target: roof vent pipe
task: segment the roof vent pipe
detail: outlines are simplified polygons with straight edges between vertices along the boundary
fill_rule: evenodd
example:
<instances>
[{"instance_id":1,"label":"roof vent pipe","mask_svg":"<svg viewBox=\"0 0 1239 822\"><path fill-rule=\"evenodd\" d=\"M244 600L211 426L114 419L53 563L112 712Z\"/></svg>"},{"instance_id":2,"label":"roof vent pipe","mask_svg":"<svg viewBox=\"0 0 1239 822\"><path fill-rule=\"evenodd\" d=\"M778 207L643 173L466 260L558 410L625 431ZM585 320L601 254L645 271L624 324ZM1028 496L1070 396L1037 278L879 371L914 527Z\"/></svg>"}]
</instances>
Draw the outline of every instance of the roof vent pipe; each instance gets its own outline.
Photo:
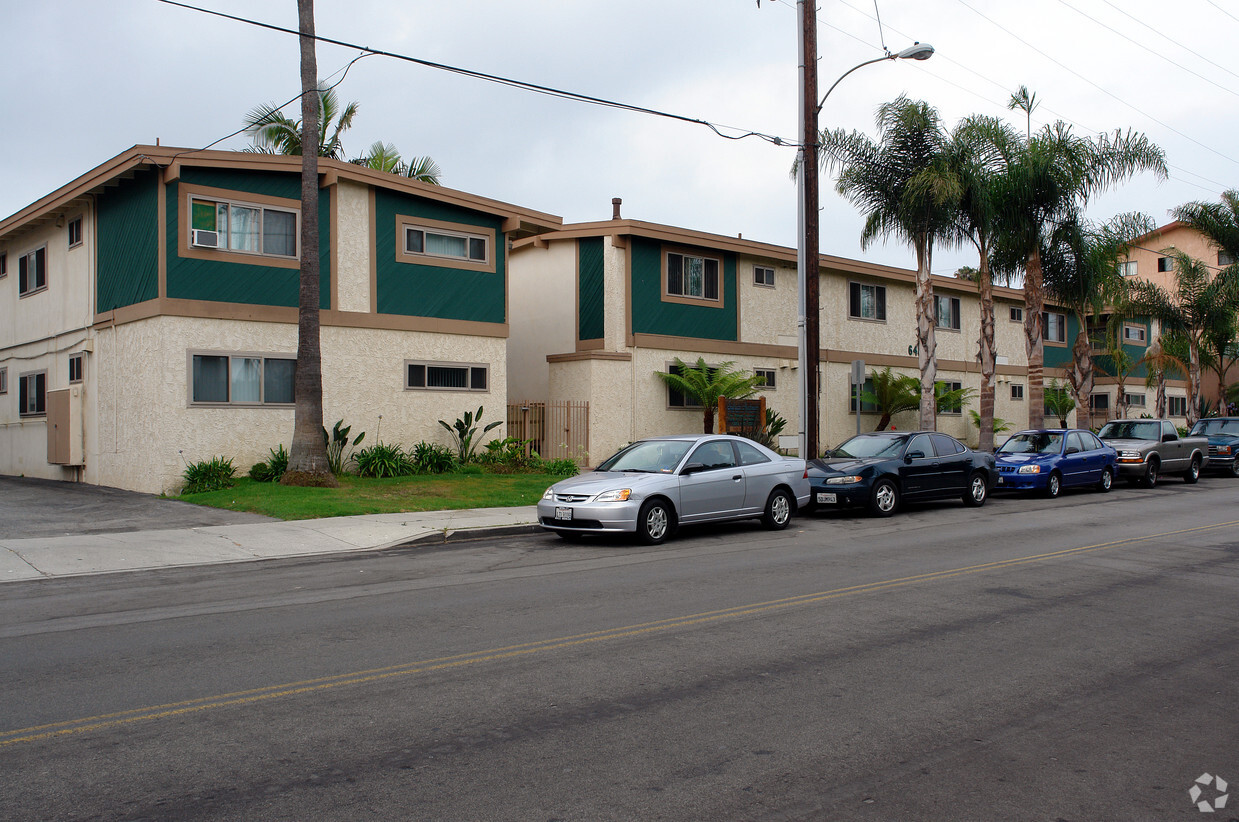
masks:
<instances>
[{"instance_id":1,"label":"roof vent pipe","mask_svg":"<svg viewBox=\"0 0 1239 822\"><path fill-rule=\"evenodd\" d=\"M617 197L612 199L613 213L612 219L617 220L621 219L621 209L622 199Z\"/></svg>"}]
</instances>

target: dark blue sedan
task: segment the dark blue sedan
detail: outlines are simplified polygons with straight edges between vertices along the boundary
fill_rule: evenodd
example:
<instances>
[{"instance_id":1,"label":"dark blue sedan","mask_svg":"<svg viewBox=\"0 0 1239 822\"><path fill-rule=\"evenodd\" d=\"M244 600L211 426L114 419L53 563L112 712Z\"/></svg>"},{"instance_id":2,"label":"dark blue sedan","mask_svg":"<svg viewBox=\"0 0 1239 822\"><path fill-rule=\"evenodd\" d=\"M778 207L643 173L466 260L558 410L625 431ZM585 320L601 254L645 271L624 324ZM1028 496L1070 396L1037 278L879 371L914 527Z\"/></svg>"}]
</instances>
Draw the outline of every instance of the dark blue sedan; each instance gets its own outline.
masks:
<instances>
[{"instance_id":1,"label":"dark blue sedan","mask_svg":"<svg viewBox=\"0 0 1239 822\"><path fill-rule=\"evenodd\" d=\"M1052 498L1058 496L1064 487L1092 486L1105 493L1111 489L1115 475L1116 452L1090 431L1078 429L1040 429L1023 431L1011 436L997 452L998 481L996 489L1038 491Z\"/></svg>"}]
</instances>

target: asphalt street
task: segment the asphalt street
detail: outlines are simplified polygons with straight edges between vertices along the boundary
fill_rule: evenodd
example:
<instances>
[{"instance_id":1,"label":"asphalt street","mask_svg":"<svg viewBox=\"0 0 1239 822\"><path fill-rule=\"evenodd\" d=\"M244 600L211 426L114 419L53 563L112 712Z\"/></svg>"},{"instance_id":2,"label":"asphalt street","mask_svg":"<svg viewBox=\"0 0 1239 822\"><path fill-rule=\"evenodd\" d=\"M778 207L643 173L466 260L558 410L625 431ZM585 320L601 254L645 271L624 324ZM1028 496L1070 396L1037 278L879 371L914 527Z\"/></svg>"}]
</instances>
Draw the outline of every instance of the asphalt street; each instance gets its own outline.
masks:
<instances>
[{"instance_id":1,"label":"asphalt street","mask_svg":"<svg viewBox=\"0 0 1239 822\"><path fill-rule=\"evenodd\" d=\"M1208 477L1198 485L1067 493L1059 501L1000 496L979 510L954 502L916 508L887 520L835 513L795 521L788 532L770 533L753 523L691 530L660 549L609 540L570 545L548 535L494 539L457 546L7 584L0 604L0 771L7 775L0 808L3 819L520 820L786 819L967 820L1233 819L1238 799L1205 817L1188 794L1205 773L1239 784L1239 483ZM1223 795L1212 781L1199 794L1210 803Z\"/></svg>"}]
</instances>

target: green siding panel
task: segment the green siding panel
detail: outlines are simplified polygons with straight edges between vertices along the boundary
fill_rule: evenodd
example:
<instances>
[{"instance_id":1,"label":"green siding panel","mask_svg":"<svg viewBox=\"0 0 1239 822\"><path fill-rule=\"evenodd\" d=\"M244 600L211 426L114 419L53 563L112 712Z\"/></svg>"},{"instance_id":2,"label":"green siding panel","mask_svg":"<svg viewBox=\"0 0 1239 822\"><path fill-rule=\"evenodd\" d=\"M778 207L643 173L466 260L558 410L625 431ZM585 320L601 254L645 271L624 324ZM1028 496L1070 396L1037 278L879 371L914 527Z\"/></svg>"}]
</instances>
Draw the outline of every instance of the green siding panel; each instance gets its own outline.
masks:
<instances>
[{"instance_id":1,"label":"green siding panel","mask_svg":"<svg viewBox=\"0 0 1239 822\"><path fill-rule=\"evenodd\" d=\"M734 341L738 339L737 314L736 259L733 253L721 253L708 249L700 249L700 253L722 258L721 307L664 302L662 298L662 263L663 247L659 242L645 239L633 238L630 244L630 257L632 265L632 325L634 333L645 333L705 339Z\"/></svg>"},{"instance_id":2,"label":"green siding panel","mask_svg":"<svg viewBox=\"0 0 1239 822\"><path fill-rule=\"evenodd\" d=\"M158 173L152 170L139 172L131 179L122 181L116 188L109 188L99 196L97 208L98 223L96 312L104 312L158 298Z\"/></svg>"},{"instance_id":3,"label":"green siding panel","mask_svg":"<svg viewBox=\"0 0 1239 822\"><path fill-rule=\"evenodd\" d=\"M253 264L180 258L178 248L179 209L183 206L177 182L167 184L167 297L172 298L272 306L295 307L299 305L299 270L263 265L259 256ZM300 200L300 175L286 173L187 168L182 171L181 182L236 192L236 199L243 199L247 193ZM330 309L331 255L330 189L320 190L319 217L320 309Z\"/></svg>"},{"instance_id":4,"label":"green siding panel","mask_svg":"<svg viewBox=\"0 0 1239 822\"><path fill-rule=\"evenodd\" d=\"M502 323L506 321L506 296L505 287L506 245L500 217L377 188L375 195L377 308L379 313L454 320ZM396 257L396 215L462 224L479 229L490 238L496 266L494 273L399 262Z\"/></svg>"},{"instance_id":5,"label":"green siding panel","mask_svg":"<svg viewBox=\"0 0 1239 822\"><path fill-rule=\"evenodd\" d=\"M604 271L603 240L599 238L586 238L578 240L578 340L592 340L604 338Z\"/></svg>"}]
</instances>

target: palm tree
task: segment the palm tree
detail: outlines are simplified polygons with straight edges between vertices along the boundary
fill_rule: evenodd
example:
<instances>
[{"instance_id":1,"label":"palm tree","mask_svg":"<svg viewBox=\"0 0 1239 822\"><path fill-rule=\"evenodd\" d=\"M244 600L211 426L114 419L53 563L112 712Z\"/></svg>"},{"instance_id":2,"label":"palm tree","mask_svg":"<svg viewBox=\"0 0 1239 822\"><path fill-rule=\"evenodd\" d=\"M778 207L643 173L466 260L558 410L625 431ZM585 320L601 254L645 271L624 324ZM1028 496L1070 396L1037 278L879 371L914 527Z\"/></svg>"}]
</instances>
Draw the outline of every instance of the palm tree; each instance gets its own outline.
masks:
<instances>
[{"instance_id":1,"label":"palm tree","mask_svg":"<svg viewBox=\"0 0 1239 822\"><path fill-rule=\"evenodd\" d=\"M936 429L934 384L937 370L934 303L930 275L934 242L957 243L958 231L954 218L962 191L959 175L952 167L950 141L936 110L924 102L914 102L903 96L880 107L877 116L878 144L860 132L845 133L842 129L821 133L823 164L840 169L836 189L867 215L861 239L863 249L880 237L896 236L913 247L917 261L916 290L917 346L920 375L920 427L930 430Z\"/></svg>"},{"instance_id":2,"label":"palm tree","mask_svg":"<svg viewBox=\"0 0 1239 822\"><path fill-rule=\"evenodd\" d=\"M981 375L979 398L979 449L993 451L995 430L994 421L996 358L995 315L990 259L998 236L999 205L997 201L1002 175L1006 170L1006 160L1019 140L1018 135L996 118L973 116L962 121L951 136L956 169L962 182L962 196L958 215L960 233L971 241L978 251L978 269L967 269L979 292L981 328L978 353ZM960 269L956 276L961 276L966 269Z\"/></svg>"},{"instance_id":3,"label":"palm tree","mask_svg":"<svg viewBox=\"0 0 1239 822\"><path fill-rule=\"evenodd\" d=\"M1047 293L1061 305L1074 312L1079 330L1072 349L1073 361L1068 373L1068 382L1077 405L1087 416L1091 428L1091 397L1094 383L1092 346L1089 331L1094 320L1102 316L1108 305L1121 300L1126 284L1118 269L1118 262L1137 239L1153 230L1152 220L1141 214L1122 214L1100 225L1073 218L1059 225L1051 234L1049 245L1042 253L1044 282Z\"/></svg>"},{"instance_id":4,"label":"palm tree","mask_svg":"<svg viewBox=\"0 0 1239 822\"><path fill-rule=\"evenodd\" d=\"M1067 417L1076 407L1076 402L1068 387L1060 385L1056 378L1052 378L1050 384L1046 389L1043 396L1045 406L1051 416L1058 418L1060 427L1067 428ZM1044 426L1044 418L1041 424L1032 427L1039 428Z\"/></svg>"},{"instance_id":5,"label":"palm tree","mask_svg":"<svg viewBox=\"0 0 1239 822\"><path fill-rule=\"evenodd\" d=\"M1239 191L1233 189L1222 193L1222 203L1210 203L1192 202L1173 209L1172 213L1176 218L1205 235L1221 250L1228 253L1233 260L1239 261Z\"/></svg>"},{"instance_id":6,"label":"palm tree","mask_svg":"<svg viewBox=\"0 0 1239 822\"><path fill-rule=\"evenodd\" d=\"M890 424L892 417L899 413L920 409L920 386L917 377L894 373L888 365L880 371L871 372L870 380L873 389L859 391L859 404L869 404L880 417L874 431L884 431Z\"/></svg>"},{"instance_id":7,"label":"palm tree","mask_svg":"<svg viewBox=\"0 0 1239 822\"><path fill-rule=\"evenodd\" d=\"M350 160L351 163L413 179L432 185L439 185L442 171L435 161L429 156L417 157L410 161L404 161L394 144L377 141L360 157Z\"/></svg>"},{"instance_id":8,"label":"palm tree","mask_svg":"<svg viewBox=\"0 0 1239 822\"><path fill-rule=\"evenodd\" d=\"M248 151L267 154L302 155L302 120L293 120L284 115L280 109L272 104L262 104L250 111L245 117L246 131L253 138L254 144ZM318 156L333 159L343 159L342 133L350 128L359 107L358 102L351 102L341 110L335 89L319 81L318 86L318 100L322 115L322 124L315 142L319 145Z\"/></svg>"},{"instance_id":9,"label":"palm tree","mask_svg":"<svg viewBox=\"0 0 1239 822\"><path fill-rule=\"evenodd\" d=\"M1172 253L1175 271L1175 290L1171 292L1151 282L1141 281L1133 283L1133 301L1139 310L1157 319L1163 333L1182 337L1186 343L1188 358L1187 365L1190 396L1186 416L1190 427L1200 416L1200 376L1202 340L1210 329L1231 319L1239 309L1239 266L1231 266L1214 276L1206 265L1175 249Z\"/></svg>"},{"instance_id":10,"label":"palm tree","mask_svg":"<svg viewBox=\"0 0 1239 822\"><path fill-rule=\"evenodd\" d=\"M1030 136L1010 158L998 201L1001 205L1002 267L1010 274L1022 269L1025 298L1025 344L1028 367L1030 427L1041 427L1044 420L1044 361L1042 316L1045 302L1041 252L1053 227L1080 212L1093 197L1142 170L1154 171L1160 179L1167 176L1163 152L1142 134L1117 131L1091 140L1074 135L1069 126L1060 121Z\"/></svg>"},{"instance_id":11,"label":"palm tree","mask_svg":"<svg viewBox=\"0 0 1239 822\"><path fill-rule=\"evenodd\" d=\"M754 395L765 382L764 378L733 368L734 362L728 361L715 366L708 366L704 359L699 357L694 365L688 365L676 357L672 372L653 372L665 383L688 398L695 399L703 408L703 419L704 433L714 433L715 415L720 397L731 399L741 399Z\"/></svg>"}]
</instances>

